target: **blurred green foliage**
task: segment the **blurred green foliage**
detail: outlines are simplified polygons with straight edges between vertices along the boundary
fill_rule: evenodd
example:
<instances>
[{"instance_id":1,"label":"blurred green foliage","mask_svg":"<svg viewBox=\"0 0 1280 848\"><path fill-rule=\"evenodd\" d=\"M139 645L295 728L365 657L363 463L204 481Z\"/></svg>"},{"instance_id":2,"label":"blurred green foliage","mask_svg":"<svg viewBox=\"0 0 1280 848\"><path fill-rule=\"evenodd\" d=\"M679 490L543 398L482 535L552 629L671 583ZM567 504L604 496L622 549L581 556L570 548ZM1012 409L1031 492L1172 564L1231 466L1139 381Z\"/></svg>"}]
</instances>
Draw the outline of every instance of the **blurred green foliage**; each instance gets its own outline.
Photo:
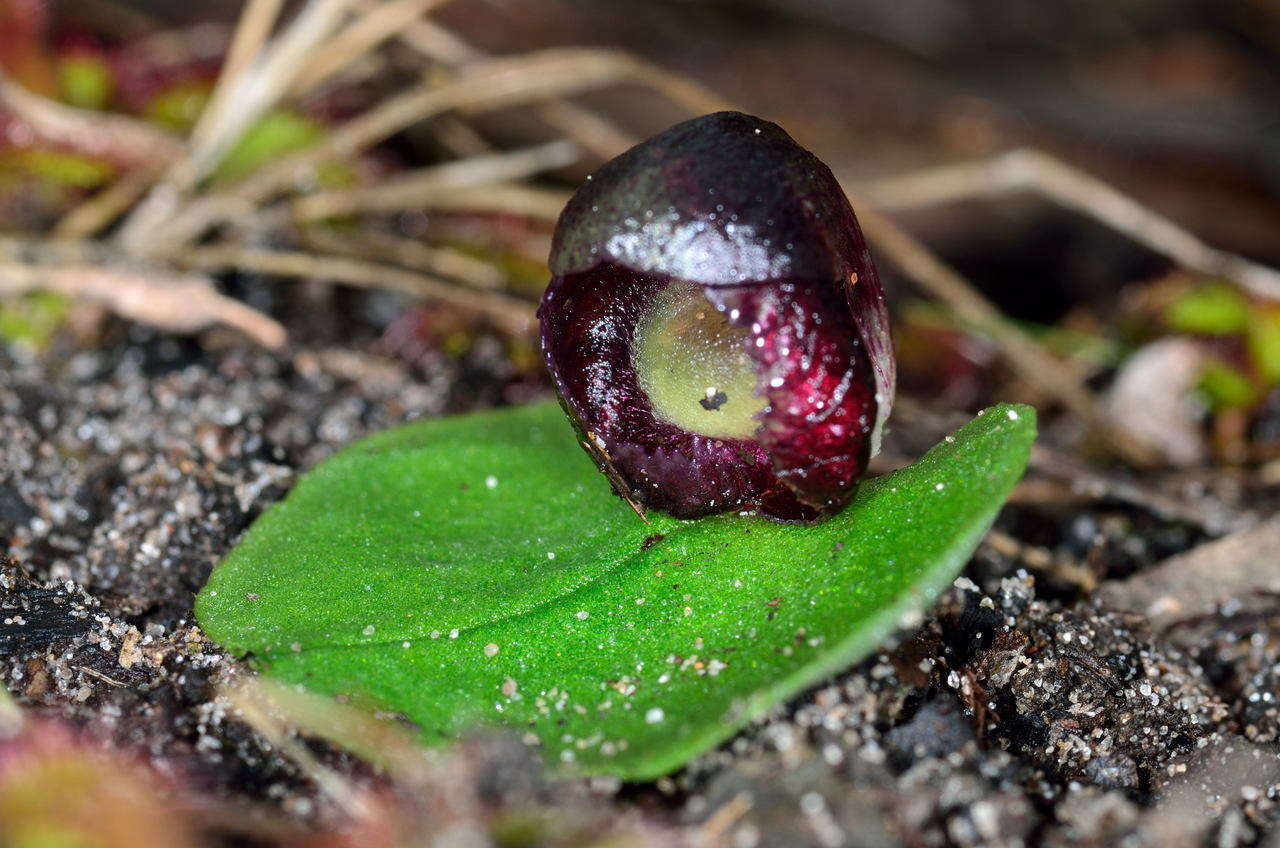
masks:
<instances>
[{"instance_id":1,"label":"blurred green foliage","mask_svg":"<svg viewBox=\"0 0 1280 848\"><path fill-rule=\"evenodd\" d=\"M55 333L62 325L70 311L70 302L65 296L50 292L34 292L0 302L0 341L33 352L38 352L46 348Z\"/></svg>"},{"instance_id":2,"label":"blurred green foliage","mask_svg":"<svg viewBox=\"0 0 1280 848\"><path fill-rule=\"evenodd\" d=\"M1191 334L1221 336L1241 333L1247 325L1250 317L1250 302L1238 289L1224 282L1213 282L1187 291L1176 298L1166 307L1165 320L1172 331Z\"/></svg>"},{"instance_id":3,"label":"blurred green foliage","mask_svg":"<svg viewBox=\"0 0 1280 848\"><path fill-rule=\"evenodd\" d=\"M1204 367L1198 387L1214 411L1252 407L1269 391L1280 384L1280 307L1251 299L1238 289L1224 282L1216 281L1186 290L1171 301L1164 311L1165 324L1175 332L1214 338L1222 343L1239 345L1240 359L1213 356Z\"/></svg>"},{"instance_id":4,"label":"blurred green foliage","mask_svg":"<svg viewBox=\"0 0 1280 848\"><path fill-rule=\"evenodd\" d=\"M103 110L109 106L115 90L114 74L108 63L100 57L89 54L81 54L59 59L55 69L61 99L68 104L84 109Z\"/></svg>"},{"instance_id":5,"label":"blurred green foliage","mask_svg":"<svg viewBox=\"0 0 1280 848\"><path fill-rule=\"evenodd\" d=\"M269 113L250 129L227 155L216 170L214 180L230 182L245 176L278 157L312 147L320 141L326 132L324 126L317 121L296 111L281 109Z\"/></svg>"}]
</instances>

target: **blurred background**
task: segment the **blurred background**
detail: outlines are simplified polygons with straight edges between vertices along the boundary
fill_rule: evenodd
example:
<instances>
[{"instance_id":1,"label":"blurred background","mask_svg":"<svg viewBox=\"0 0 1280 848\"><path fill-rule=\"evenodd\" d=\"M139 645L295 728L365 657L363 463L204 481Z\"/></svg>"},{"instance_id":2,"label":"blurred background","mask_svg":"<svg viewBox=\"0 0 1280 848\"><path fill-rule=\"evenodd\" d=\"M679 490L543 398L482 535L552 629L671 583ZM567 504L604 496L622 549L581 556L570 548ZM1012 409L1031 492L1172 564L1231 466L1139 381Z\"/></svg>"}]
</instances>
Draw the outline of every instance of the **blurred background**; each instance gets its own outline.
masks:
<instances>
[{"instance_id":1,"label":"blurred background","mask_svg":"<svg viewBox=\"0 0 1280 848\"><path fill-rule=\"evenodd\" d=\"M636 845L679 845L672 822L717 825L745 791L757 794L753 844L822 844L796 814L822 789L848 833L882 845L1106 845L1145 828L1143 845L1207 845L1208 819L1152 800L1210 730L1270 745L1279 737L1280 613L1274 592L1250 594L1219 616L1201 582L1180 586L1190 625L1156 639L1094 603L1096 588L1126 589L1126 578L1259 525L1272 530L1227 547L1234 580L1273 582L1280 483L1280 242L1280 0L0 0L0 611L0 673L21 711L0 694L0 844L9 790L26 802L69 793L13 762L90 763L81 836L121 809L120 839L56 844L141 845L162 816L197 811L202 838L174 836L169 844L392 845L348 828L353 817L319 790L316 775L338 775L369 794L360 828L397 819L411 833L451 822L494 839L457 844L592 844L603 828L630 831ZM773 119L830 165L850 194L888 288L901 387L879 473L912 461L974 411L1004 399L1035 404L1042 428L1029 471L965 574L1003 606L992 623L954 592L913 641L847 672L666 783L547 789L523 746L465 746L403 780L398 796L361 758L315 741L282 757L269 724L228 719L225 683L245 667L202 636L192 617L192 597L249 524L317 463L362 436L409 420L551 397L534 336L555 217L572 190L605 160L672 123L724 107ZM986 638L1017 617L1015 635L1057 683L965 712L939 677L947 659L974 681L1022 657ZM159 767L168 795L115 778L128 767L87 757L73 734L35 722L35 716L103 738ZM1274 789L1223 827L1217 845L1250 845L1273 829L1280 776L1230 777ZM493 834L538 805L580 829L559 841L503 841ZM1109 673L1134 681L1141 660L1150 680L1137 721ZM1075 693L1093 688L1099 706L1085 735ZM1191 794L1238 797L1194 769ZM27 806L41 825L71 821L62 807ZM380 756L387 740L352 736L346 748ZM1071 739L1084 754L1058 757L1046 739Z\"/></svg>"}]
</instances>

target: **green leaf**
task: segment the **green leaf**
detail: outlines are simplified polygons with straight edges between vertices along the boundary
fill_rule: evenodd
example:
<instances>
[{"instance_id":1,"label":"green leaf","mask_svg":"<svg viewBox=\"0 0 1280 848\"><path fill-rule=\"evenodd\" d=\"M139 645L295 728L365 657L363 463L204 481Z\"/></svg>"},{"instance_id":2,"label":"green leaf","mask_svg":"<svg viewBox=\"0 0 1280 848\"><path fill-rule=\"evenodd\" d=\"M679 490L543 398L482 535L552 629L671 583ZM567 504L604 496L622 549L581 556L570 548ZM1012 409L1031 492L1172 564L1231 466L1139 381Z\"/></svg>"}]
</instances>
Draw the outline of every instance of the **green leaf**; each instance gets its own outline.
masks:
<instances>
[{"instance_id":1,"label":"green leaf","mask_svg":"<svg viewBox=\"0 0 1280 848\"><path fill-rule=\"evenodd\" d=\"M70 300L64 295L52 292L33 292L15 298L0 300L0 341L36 352L44 349L57 331L65 322L71 308Z\"/></svg>"},{"instance_id":2,"label":"green leaf","mask_svg":"<svg viewBox=\"0 0 1280 848\"><path fill-rule=\"evenodd\" d=\"M219 165L215 174L215 179L224 182L233 181L250 173L273 159L313 146L322 138L325 132L323 125L301 113L285 110L276 110L266 115L249 129Z\"/></svg>"},{"instance_id":3,"label":"green leaf","mask_svg":"<svg viewBox=\"0 0 1280 848\"><path fill-rule=\"evenodd\" d=\"M1246 335L1246 342L1253 363L1259 375L1268 386L1280 383L1280 310L1272 306L1265 307L1260 305L1251 314Z\"/></svg>"},{"instance_id":4,"label":"green leaf","mask_svg":"<svg viewBox=\"0 0 1280 848\"><path fill-rule=\"evenodd\" d=\"M289 109L278 109L268 113L252 125L226 154L212 175L213 182L224 184L242 178L275 159L316 145L328 131L323 124L301 112ZM176 131L191 129L207 105L211 94L210 85L204 81L178 83L150 99L145 112L147 118L160 126ZM350 167L327 162L321 166L318 181L321 185L344 184L349 181Z\"/></svg>"},{"instance_id":5,"label":"green leaf","mask_svg":"<svg viewBox=\"0 0 1280 848\"><path fill-rule=\"evenodd\" d=\"M1211 408L1216 411L1251 407L1258 399L1258 390L1251 378L1234 366L1222 360L1214 358L1206 361L1202 369L1197 388L1206 398Z\"/></svg>"},{"instance_id":6,"label":"green leaf","mask_svg":"<svg viewBox=\"0 0 1280 848\"><path fill-rule=\"evenodd\" d=\"M84 189L96 188L108 182L116 172L116 168L106 161L78 154L45 148L16 148L0 152L0 170L10 170L49 184L53 187Z\"/></svg>"},{"instance_id":7,"label":"green leaf","mask_svg":"<svg viewBox=\"0 0 1280 848\"><path fill-rule=\"evenodd\" d=\"M152 97L145 105L144 116L150 121L164 128L177 132L188 130L192 128L208 103L211 92L211 83L205 80L188 80L166 87Z\"/></svg>"},{"instance_id":8,"label":"green leaf","mask_svg":"<svg viewBox=\"0 0 1280 848\"><path fill-rule=\"evenodd\" d=\"M197 615L210 636L236 652L252 653L265 671L281 679L406 714L428 740L444 740L475 725L508 726L540 742L548 759L574 771L647 779L677 768L785 698L866 656L906 614L929 602L962 567L1023 471L1035 433L1035 411L1019 405L988 409L908 469L865 483L848 509L822 524L802 528L734 514L687 522L652 513L646 525L615 495L575 442L561 411L550 404L405 426L368 438L307 474L285 501L270 509L217 569L198 599Z\"/></svg>"},{"instance_id":9,"label":"green leaf","mask_svg":"<svg viewBox=\"0 0 1280 848\"><path fill-rule=\"evenodd\" d=\"M1204 285L1181 294L1168 305L1165 312L1165 319L1171 329L1180 332L1203 335L1230 335L1243 332L1249 322L1250 304L1247 298L1236 288L1226 283L1219 282Z\"/></svg>"},{"instance_id":10,"label":"green leaf","mask_svg":"<svg viewBox=\"0 0 1280 848\"><path fill-rule=\"evenodd\" d=\"M112 69L105 59L96 55L87 54L70 56L57 61L56 72L59 90L63 101L79 108L101 110L109 106L114 90L115 82Z\"/></svg>"}]
</instances>

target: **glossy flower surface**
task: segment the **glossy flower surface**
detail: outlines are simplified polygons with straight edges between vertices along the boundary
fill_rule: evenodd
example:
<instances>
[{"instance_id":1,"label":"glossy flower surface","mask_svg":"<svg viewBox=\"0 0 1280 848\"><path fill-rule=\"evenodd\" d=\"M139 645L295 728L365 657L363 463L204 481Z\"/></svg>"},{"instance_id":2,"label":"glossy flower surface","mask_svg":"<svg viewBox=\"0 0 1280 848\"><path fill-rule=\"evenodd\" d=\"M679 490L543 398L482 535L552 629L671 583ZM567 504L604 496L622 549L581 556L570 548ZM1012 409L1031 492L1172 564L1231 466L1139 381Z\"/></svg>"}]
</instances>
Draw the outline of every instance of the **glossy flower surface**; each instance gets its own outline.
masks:
<instances>
[{"instance_id":1,"label":"glossy flower surface","mask_svg":"<svg viewBox=\"0 0 1280 848\"><path fill-rule=\"evenodd\" d=\"M893 394L895 372L882 289L853 212L831 171L775 124L736 112L721 112L681 123L606 163L572 198L559 220L550 260L553 278L540 307L543 352L561 398L589 453L627 500L687 519L732 510L755 510L784 521L813 521L841 509L877 447Z\"/></svg>"}]
</instances>

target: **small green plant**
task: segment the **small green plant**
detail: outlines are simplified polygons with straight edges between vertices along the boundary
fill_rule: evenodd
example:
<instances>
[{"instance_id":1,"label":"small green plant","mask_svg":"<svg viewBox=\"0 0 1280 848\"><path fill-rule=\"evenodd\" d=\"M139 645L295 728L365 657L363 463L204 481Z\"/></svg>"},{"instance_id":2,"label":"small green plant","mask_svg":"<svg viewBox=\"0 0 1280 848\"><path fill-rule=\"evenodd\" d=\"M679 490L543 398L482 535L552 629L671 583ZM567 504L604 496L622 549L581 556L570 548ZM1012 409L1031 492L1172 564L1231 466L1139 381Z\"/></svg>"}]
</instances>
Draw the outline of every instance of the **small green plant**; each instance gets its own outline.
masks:
<instances>
[{"instance_id":1,"label":"small green plant","mask_svg":"<svg viewBox=\"0 0 1280 848\"><path fill-rule=\"evenodd\" d=\"M50 292L36 292L0 302L0 342L34 352L45 348L66 319L70 309L70 303L64 295Z\"/></svg>"},{"instance_id":2,"label":"small green plant","mask_svg":"<svg viewBox=\"0 0 1280 848\"><path fill-rule=\"evenodd\" d=\"M1212 282L1187 290L1171 301L1165 310L1165 322L1174 331L1207 338L1211 343L1199 384L1199 390L1215 411L1250 408L1280 383L1280 309L1273 304L1249 298L1238 289L1224 282Z\"/></svg>"}]
</instances>

